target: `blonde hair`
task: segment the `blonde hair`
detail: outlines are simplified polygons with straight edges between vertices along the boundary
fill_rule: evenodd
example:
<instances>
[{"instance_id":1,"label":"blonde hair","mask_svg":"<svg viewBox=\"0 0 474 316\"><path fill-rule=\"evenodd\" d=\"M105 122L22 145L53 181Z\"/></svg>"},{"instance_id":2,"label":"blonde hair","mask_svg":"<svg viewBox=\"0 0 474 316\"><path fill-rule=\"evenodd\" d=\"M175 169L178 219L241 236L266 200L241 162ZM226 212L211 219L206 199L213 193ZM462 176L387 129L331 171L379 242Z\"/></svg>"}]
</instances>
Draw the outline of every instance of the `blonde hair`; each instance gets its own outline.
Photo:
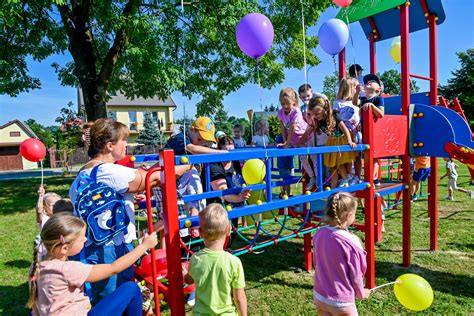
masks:
<instances>
[{"instance_id":1,"label":"blonde hair","mask_svg":"<svg viewBox=\"0 0 474 316\"><path fill-rule=\"evenodd\" d=\"M214 241L226 236L229 231L229 220L227 212L221 205L216 203L210 204L199 213L200 225L200 230L203 237L211 241Z\"/></svg>"},{"instance_id":2,"label":"blonde hair","mask_svg":"<svg viewBox=\"0 0 474 316\"><path fill-rule=\"evenodd\" d=\"M40 272L38 268L39 261L42 259L38 257L38 251L41 244L43 244L47 250L49 256L51 255L57 247L66 244L71 244L80 236L82 229L87 225L84 221L77 217L66 213L60 213L58 214L53 214L50 219L46 222L41 231L41 243L34 246L33 261L29 270L29 298L26 306L29 308L33 307L37 298L37 280Z\"/></svg>"},{"instance_id":3,"label":"blonde hair","mask_svg":"<svg viewBox=\"0 0 474 316\"><path fill-rule=\"evenodd\" d=\"M327 115L326 116L326 122L327 128L330 133L334 132L336 127L336 123L335 119L333 115L332 107L330 106L329 101L328 99L322 96L315 96L309 101L308 108L309 111L313 111L317 110L326 111ZM316 127L318 132L321 132L320 127L318 123Z\"/></svg>"},{"instance_id":4,"label":"blonde hair","mask_svg":"<svg viewBox=\"0 0 474 316\"><path fill-rule=\"evenodd\" d=\"M51 199L55 199L55 203L60 200L61 200L61 196L59 194L52 192L47 192L43 197L43 208L47 203L48 207L49 205L48 201ZM52 209L54 206L54 205L50 208Z\"/></svg>"},{"instance_id":5,"label":"blonde hair","mask_svg":"<svg viewBox=\"0 0 474 316\"><path fill-rule=\"evenodd\" d=\"M349 214L356 211L357 207L357 198L346 192L337 192L330 196L327 201L327 207L326 218L327 216L326 222L329 219L334 219L338 225L341 225L341 221L346 220Z\"/></svg>"},{"instance_id":6,"label":"blonde hair","mask_svg":"<svg viewBox=\"0 0 474 316\"><path fill-rule=\"evenodd\" d=\"M113 142L111 143L116 144L119 140L128 138L129 134L129 128L124 124L111 119L102 118L95 121L93 125L90 128L90 144L88 149L88 153L89 157L93 158L96 156L104 149L108 142Z\"/></svg>"},{"instance_id":7,"label":"blonde hair","mask_svg":"<svg viewBox=\"0 0 474 316\"><path fill-rule=\"evenodd\" d=\"M291 89L293 88L285 87L287 88L283 88L280 92L279 98L280 104L283 104L285 100L286 101L293 103L293 105L296 105L298 101L298 96L295 90Z\"/></svg>"},{"instance_id":8,"label":"blonde hair","mask_svg":"<svg viewBox=\"0 0 474 316\"><path fill-rule=\"evenodd\" d=\"M342 78L339 84L339 89L337 95L337 99L340 99L344 101L351 101L353 97L353 89L356 85L357 87L358 81L354 78Z\"/></svg>"}]
</instances>

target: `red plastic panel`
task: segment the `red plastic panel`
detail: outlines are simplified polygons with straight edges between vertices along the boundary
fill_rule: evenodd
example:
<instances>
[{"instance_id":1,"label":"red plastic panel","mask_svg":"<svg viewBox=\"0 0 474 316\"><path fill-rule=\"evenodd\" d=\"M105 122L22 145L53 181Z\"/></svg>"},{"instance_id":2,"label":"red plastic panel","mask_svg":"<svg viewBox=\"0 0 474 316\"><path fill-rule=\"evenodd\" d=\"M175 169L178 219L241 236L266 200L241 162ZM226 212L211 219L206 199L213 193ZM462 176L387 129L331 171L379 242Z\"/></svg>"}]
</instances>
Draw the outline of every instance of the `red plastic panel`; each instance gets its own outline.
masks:
<instances>
[{"instance_id":1,"label":"red plastic panel","mask_svg":"<svg viewBox=\"0 0 474 316\"><path fill-rule=\"evenodd\" d=\"M407 124L407 117L399 115L385 115L384 117L375 121L373 127L374 143L372 149L374 153L374 158L378 158L401 155L405 154L407 150L407 141L408 137Z\"/></svg>"}]
</instances>

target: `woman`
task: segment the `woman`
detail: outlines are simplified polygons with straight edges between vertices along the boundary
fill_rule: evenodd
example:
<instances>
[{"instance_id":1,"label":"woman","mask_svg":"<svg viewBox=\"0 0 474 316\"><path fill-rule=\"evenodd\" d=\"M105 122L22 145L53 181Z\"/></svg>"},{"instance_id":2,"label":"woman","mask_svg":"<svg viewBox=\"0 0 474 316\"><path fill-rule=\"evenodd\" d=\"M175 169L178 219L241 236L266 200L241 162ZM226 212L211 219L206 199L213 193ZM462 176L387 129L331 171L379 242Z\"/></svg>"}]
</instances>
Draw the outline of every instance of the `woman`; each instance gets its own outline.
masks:
<instances>
[{"instance_id":1,"label":"woman","mask_svg":"<svg viewBox=\"0 0 474 316\"><path fill-rule=\"evenodd\" d=\"M78 194L78 190L81 186L80 181L83 177L89 175L94 167L100 164L97 171L97 182L106 184L124 197L126 211L130 220L126 233L120 233L109 242L104 245L98 246L88 240L85 247L85 261L90 264L111 263L133 249L132 241L137 237L134 216L134 193L145 191L145 182L146 170L130 168L113 163L123 158L126 154L127 139L129 135L128 126L111 119L97 119L90 128L90 142L88 150L88 154L91 160L85 164L72 184L69 193L71 201L75 204ZM130 267L117 275L105 280L92 284L92 304L96 303L112 292L122 284L133 279L133 266ZM161 172L154 172L149 179L152 187L159 185ZM177 174L181 175L189 166L177 167Z\"/></svg>"}]
</instances>

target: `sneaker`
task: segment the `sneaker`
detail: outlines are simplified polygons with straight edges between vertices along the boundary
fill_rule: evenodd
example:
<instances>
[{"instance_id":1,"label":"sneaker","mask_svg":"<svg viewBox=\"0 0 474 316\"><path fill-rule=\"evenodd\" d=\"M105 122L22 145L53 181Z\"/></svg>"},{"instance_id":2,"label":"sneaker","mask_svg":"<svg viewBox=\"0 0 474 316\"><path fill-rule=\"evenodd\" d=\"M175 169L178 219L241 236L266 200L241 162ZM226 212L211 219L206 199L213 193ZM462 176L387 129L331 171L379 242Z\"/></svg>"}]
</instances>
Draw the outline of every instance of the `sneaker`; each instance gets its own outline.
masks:
<instances>
[{"instance_id":1,"label":"sneaker","mask_svg":"<svg viewBox=\"0 0 474 316\"><path fill-rule=\"evenodd\" d=\"M349 180L349 184L351 185L355 184L359 184L361 181L359 177L355 175L356 176L354 176Z\"/></svg>"},{"instance_id":2,"label":"sneaker","mask_svg":"<svg viewBox=\"0 0 474 316\"><path fill-rule=\"evenodd\" d=\"M471 198L469 199L473 199L474 197L474 191L470 190L468 190L467 195Z\"/></svg>"},{"instance_id":3,"label":"sneaker","mask_svg":"<svg viewBox=\"0 0 474 316\"><path fill-rule=\"evenodd\" d=\"M314 189L316 185L316 179L315 177L311 177L307 185L306 186L306 190L310 191Z\"/></svg>"},{"instance_id":4,"label":"sneaker","mask_svg":"<svg viewBox=\"0 0 474 316\"><path fill-rule=\"evenodd\" d=\"M415 201L419 200L418 199L418 196L417 195L413 195L413 196L412 200Z\"/></svg>"},{"instance_id":5,"label":"sneaker","mask_svg":"<svg viewBox=\"0 0 474 316\"><path fill-rule=\"evenodd\" d=\"M380 187L381 185L381 184L380 180L376 179L374 180L374 184L376 187Z\"/></svg>"},{"instance_id":6,"label":"sneaker","mask_svg":"<svg viewBox=\"0 0 474 316\"><path fill-rule=\"evenodd\" d=\"M454 201L454 198L451 196L447 196L445 199L445 200Z\"/></svg>"}]
</instances>

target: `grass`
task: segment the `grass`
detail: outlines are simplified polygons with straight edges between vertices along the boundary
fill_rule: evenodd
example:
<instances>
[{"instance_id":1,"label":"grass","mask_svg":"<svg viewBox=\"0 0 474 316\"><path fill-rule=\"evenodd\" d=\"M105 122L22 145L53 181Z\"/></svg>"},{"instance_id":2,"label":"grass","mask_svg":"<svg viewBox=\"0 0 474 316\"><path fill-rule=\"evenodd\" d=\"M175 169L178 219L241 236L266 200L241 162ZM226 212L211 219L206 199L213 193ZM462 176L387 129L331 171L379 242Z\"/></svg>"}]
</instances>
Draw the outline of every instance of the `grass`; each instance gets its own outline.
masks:
<instances>
[{"instance_id":1,"label":"grass","mask_svg":"<svg viewBox=\"0 0 474 316\"><path fill-rule=\"evenodd\" d=\"M439 191L439 250L435 252L429 251L429 220L426 214L427 204L426 196L412 205L412 265L408 268L401 266L401 210L387 211L386 230L381 244L376 245L376 281L377 285L395 280L397 276L409 272L419 274L429 281L434 290L434 303L427 311L418 313L423 315L474 314L474 237L472 233L474 226L474 202L459 192L455 193L455 201L451 202L442 200L446 195L446 180L440 182ZM248 298L250 315L315 315L316 311L312 302L313 273L301 272L303 265L303 239L292 239L272 247L265 248L265 252L258 254L247 254L240 257L243 262L247 284L246 291ZM26 278L29 264L32 257L32 241L37 233L34 206L36 202L39 178L1 182L0 209L1 222L0 235L1 248L0 255L0 315L27 315L28 311L24 307L28 293ZM357 302L359 314L415 314L402 307L396 300L391 286L376 291L368 300ZM49 191L54 191L66 197L72 177L50 177L45 180ZM469 188L469 178L466 166L460 166L458 183L460 187ZM444 172L444 162L440 161L440 174ZM169 310L163 305L163 314L169 314Z\"/></svg>"}]
</instances>

